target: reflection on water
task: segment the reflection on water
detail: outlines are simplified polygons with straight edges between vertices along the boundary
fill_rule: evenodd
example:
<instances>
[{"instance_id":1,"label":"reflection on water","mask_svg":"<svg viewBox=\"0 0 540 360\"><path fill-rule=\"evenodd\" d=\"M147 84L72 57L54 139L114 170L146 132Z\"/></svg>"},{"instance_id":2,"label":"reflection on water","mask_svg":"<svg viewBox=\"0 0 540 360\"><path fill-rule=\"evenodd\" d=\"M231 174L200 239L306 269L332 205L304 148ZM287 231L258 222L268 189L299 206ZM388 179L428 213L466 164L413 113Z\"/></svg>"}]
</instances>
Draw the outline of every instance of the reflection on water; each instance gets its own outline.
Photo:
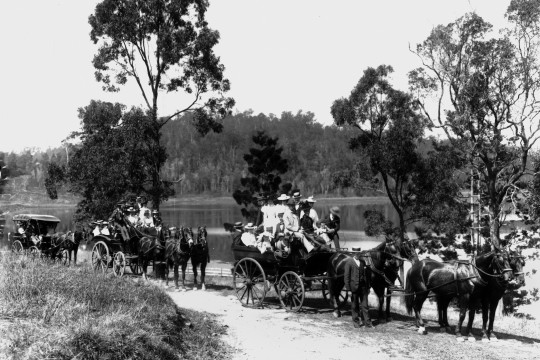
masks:
<instances>
[{"instance_id":1,"label":"reflection on water","mask_svg":"<svg viewBox=\"0 0 540 360\"><path fill-rule=\"evenodd\" d=\"M232 204L205 204L184 204L171 207L166 206L161 209L163 221L170 226L191 226L195 232L198 225L206 225L208 232L208 240L210 248L211 264L208 266L215 266L215 262L222 263L233 263L233 255L230 249L231 242L229 234L222 228L225 222L232 223L242 220L239 206ZM364 235L365 220L362 214L367 210L378 210L384 213L386 217L397 224L397 217L389 203L379 201L371 202L361 199L352 200L331 202L327 201L318 201L315 206L320 218L326 216L331 206L338 205L341 210L341 232L340 230L341 245L348 248L355 247L370 248L375 246L380 240L368 237ZM28 208L18 213L33 213L57 216L61 221L56 230L66 232L73 229L72 218L75 208ZM0 248L4 249L8 247L7 233L14 231L11 215L6 218L3 239L0 243ZM79 252L79 257L82 261L90 259L89 253L92 244L88 244L84 250L82 245Z\"/></svg>"}]
</instances>

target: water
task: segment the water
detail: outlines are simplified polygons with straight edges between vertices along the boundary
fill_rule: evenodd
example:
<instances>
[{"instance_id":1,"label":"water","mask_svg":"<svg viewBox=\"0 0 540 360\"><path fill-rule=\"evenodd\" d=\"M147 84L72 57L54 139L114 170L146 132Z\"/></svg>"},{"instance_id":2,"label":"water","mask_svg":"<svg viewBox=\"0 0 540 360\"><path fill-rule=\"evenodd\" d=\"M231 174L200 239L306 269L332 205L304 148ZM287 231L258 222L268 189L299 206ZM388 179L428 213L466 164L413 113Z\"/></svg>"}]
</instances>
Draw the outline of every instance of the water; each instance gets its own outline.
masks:
<instances>
[{"instance_id":1,"label":"water","mask_svg":"<svg viewBox=\"0 0 540 360\"><path fill-rule=\"evenodd\" d=\"M226 202L222 201L214 203L206 201L198 204L194 203L176 204L167 202L161 209L163 221L170 226L191 226L195 232L198 225L203 225L207 227L211 261L209 266L216 267L232 263L234 259L230 248L231 242L230 236L223 228L224 223L232 223L242 220L239 206L232 202ZM339 206L341 211L341 219L340 242L342 247L361 247L365 249L374 247L381 239L366 236L364 232L365 222L363 215L366 210L377 210L383 212L385 216L396 224L398 219L390 204L383 199L373 198L353 198L355 199L321 200L315 203L315 208L321 219L328 214L328 209L335 205ZM57 216L61 220L56 231L66 232L74 228L72 216L75 211L74 207L58 208L27 208L17 213L28 213L50 215ZM4 235L0 245L0 249L5 250L8 246L7 233L14 231L11 214L6 217ZM79 260L88 261L92 244L83 245L79 249Z\"/></svg>"}]
</instances>

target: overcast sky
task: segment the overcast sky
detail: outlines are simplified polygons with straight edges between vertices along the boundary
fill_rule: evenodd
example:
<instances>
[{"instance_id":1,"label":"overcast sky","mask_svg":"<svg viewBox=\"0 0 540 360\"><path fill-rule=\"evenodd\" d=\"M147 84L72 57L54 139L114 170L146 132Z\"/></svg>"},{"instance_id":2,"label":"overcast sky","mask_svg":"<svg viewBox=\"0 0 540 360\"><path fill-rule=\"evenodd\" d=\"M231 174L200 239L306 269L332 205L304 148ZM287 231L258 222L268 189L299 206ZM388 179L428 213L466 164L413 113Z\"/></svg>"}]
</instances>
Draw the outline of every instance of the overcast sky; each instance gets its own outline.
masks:
<instances>
[{"instance_id":1,"label":"overcast sky","mask_svg":"<svg viewBox=\"0 0 540 360\"><path fill-rule=\"evenodd\" d=\"M331 124L330 106L335 99L348 96L366 67L387 64L394 66L394 82L397 87L406 90L406 73L419 65L417 58L409 52L409 46L425 40L433 26L450 23L468 11L474 11L493 24L502 24L509 1L493 0L332 0L211 0L207 16L210 26L220 32L221 40L216 50L226 68L226 75L233 85L229 95L235 98L237 111L252 109L255 113L280 114L284 111L312 111L320 123ZM92 99L120 102L128 105L143 105L140 93L128 88L117 94L104 93L94 78L91 60L96 48L89 38L90 27L87 21L99 0L27 0L3 2L0 6L0 33L4 35L0 62L0 122L1 126L0 151L19 151L28 147L56 147L72 131L78 128L77 108L86 106ZM175 97L167 97L160 105L160 116L182 106Z\"/></svg>"}]
</instances>

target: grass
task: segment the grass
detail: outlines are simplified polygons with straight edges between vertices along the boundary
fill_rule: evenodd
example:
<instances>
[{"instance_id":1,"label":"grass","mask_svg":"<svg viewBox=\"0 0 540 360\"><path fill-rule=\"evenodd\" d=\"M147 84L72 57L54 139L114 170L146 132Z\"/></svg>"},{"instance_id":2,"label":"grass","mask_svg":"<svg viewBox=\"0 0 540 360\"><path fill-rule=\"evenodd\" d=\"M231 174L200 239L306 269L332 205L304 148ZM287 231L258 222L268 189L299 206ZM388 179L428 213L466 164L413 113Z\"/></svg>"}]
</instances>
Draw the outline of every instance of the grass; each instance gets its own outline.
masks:
<instances>
[{"instance_id":1,"label":"grass","mask_svg":"<svg viewBox=\"0 0 540 360\"><path fill-rule=\"evenodd\" d=\"M161 288L127 278L116 278L109 275L96 274L87 267L64 267L40 261L31 261L28 257L5 254L0 258L0 354L15 359L183 359L228 358L230 349L218 338L224 331L211 315L179 309Z\"/></svg>"}]
</instances>

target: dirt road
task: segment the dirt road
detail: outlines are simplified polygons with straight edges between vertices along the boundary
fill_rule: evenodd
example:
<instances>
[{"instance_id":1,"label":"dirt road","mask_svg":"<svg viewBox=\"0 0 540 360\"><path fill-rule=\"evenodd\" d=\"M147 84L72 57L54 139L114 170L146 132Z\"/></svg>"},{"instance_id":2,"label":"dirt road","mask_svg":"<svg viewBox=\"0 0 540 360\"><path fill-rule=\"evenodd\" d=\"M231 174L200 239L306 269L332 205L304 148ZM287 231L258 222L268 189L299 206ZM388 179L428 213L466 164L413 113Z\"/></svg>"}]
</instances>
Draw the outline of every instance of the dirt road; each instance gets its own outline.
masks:
<instances>
[{"instance_id":1,"label":"dirt road","mask_svg":"<svg viewBox=\"0 0 540 360\"><path fill-rule=\"evenodd\" d=\"M499 340L487 343L480 341L467 341L459 343L453 335L439 332L437 324L433 322L428 323L428 335L418 335L411 319L397 314L392 322L376 325L374 329L356 329L352 327L350 312L345 312L344 317L336 319L325 304L323 299L314 298L306 300L304 309L299 313L289 313L281 309L276 298L268 298L268 305L263 309L251 309L242 307L235 297L225 288L204 291L168 292L180 307L205 312L216 315L226 330L223 340L234 348L233 359L290 359L301 360L362 358L367 359L503 359L538 359L540 355L540 339L534 339L498 332Z\"/></svg>"}]
</instances>

